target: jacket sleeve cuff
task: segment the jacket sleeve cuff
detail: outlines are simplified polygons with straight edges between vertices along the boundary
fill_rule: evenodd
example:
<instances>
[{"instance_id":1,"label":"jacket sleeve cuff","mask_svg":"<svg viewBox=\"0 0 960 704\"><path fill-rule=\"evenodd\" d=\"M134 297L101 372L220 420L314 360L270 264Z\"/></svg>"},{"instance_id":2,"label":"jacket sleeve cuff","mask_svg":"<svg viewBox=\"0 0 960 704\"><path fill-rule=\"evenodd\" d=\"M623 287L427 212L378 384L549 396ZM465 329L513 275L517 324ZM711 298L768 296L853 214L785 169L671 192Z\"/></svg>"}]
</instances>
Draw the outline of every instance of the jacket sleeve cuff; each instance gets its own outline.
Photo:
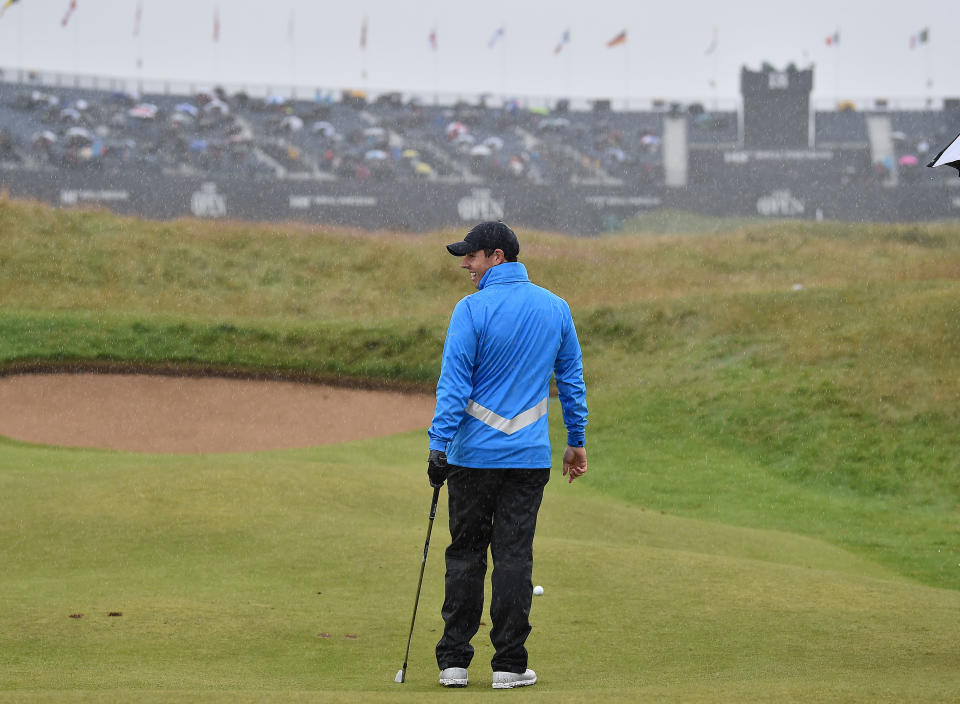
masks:
<instances>
[{"instance_id":1,"label":"jacket sleeve cuff","mask_svg":"<svg viewBox=\"0 0 960 704\"><path fill-rule=\"evenodd\" d=\"M573 447L585 447L585 433L580 433L568 433L567 445Z\"/></svg>"}]
</instances>

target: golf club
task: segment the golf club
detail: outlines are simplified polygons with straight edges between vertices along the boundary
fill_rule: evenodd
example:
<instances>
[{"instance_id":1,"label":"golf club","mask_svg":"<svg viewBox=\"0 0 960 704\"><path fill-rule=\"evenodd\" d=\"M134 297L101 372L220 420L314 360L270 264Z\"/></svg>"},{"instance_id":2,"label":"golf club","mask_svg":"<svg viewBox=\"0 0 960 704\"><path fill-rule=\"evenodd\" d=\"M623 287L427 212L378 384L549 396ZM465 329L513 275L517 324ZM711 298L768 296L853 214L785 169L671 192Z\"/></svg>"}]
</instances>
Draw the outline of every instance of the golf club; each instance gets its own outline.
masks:
<instances>
[{"instance_id":1,"label":"golf club","mask_svg":"<svg viewBox=\"0 0 960 704\"><path fill-rule=\"evenodd\" d=\"M431 534L439 498L440 486L436 486L434 489L429 517L428 528L423 553L423 555L413 611L405 656L402 669L398 671L395 677L395 682L400 683L404 683L412 637L417 611Z\"/></svg>"}]
</instances>

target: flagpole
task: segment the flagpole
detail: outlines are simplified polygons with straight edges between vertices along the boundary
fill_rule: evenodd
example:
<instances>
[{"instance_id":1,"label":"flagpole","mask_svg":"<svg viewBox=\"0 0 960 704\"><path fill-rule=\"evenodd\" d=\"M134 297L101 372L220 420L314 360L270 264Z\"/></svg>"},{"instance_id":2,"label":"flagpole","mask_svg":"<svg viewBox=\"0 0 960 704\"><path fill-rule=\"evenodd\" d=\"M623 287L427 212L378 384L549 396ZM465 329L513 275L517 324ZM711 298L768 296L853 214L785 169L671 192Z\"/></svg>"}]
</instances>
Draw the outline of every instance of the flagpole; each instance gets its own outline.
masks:
<instances>
[{"instance_id":1,"label":"flagpole","mask_svg":"<svg viewBox=\"0 0 960 704\"><path fill-rule=\"evenodd\" d=\"M719 67L719 35L718 28L714 27L714 34L716 43L713 47L713 67L712 84L714 96L712 109L715 111L719 109L717 79Z\"/></svg>"},{"instance_id":2,"label":"flagpole","mask_svg":"<svg viewBox=\"0 0 960 704\"><path fill-rule=\"evenodd\" d=\"M839 84L840 62L839 55L840 51L839 42L836 40L832 46L833 50L834 96L834 109L840 103ZM839 26L835 32L834 37L839 36Z\"/></svg>"},{"instance_id":3,"label":"flagpole","mask_svg":"<svg viewBox=\"0 0 960 704\"><path fill-rule=\"evenodd\" d=\"M72 64L75 68L77 65L77 58L78 50L79 34L77 30L77 22L73 20L73 59Z\"/></svg>"},{"instance_id":4,"label":"flagpole","mask_svg":"<svg viewBox=\"0 0 960 704\"><path fill-rule=\"evenodd\" d=\"M138 30L137 43L138 43L137 50L137 58L136 62L137 76L137 90L138 96L142 94L143 90L143 42L142 35Z\"/></svg>"},{"instance_id":5,"label":"flagpole","mask_svg":"<svg viewBox=\"0 0 960 704\"><path fill-rule=\"evenodd\" d=\"M138 80L137 91L138 96L143 94L143 37L141 24L142 22L142 2L138 2L136 19L137 39L137 60L136 64Z\"/></svg>"},{"instance_id":6,"label":"flagpole","mask_svg":"<svg viewBox=\"0 0 960 704\"><path fill-rule=\"evenodd\" d=\"M507 41L505 36L501 36L501 50L500 57L501 61L500 74L500 84L501 102L506 101L505 88L506 58L505 50ZM505 27L505 23L501 20L500 27Z\"/></svg>"},{"instance_id":7,"label":"flagpole","mask_svg":"<svg viewBox=\"0 0 960 704\"><path fill-rule=\"evenodd\" d=\"M438 48L437 27L437 22L434 22L431 34L431 50L433 65L433 78L434 100L434 105L439 105L439 90L438 69L439 65L438 56L439 46Z\"/></svg>"},{"instance_id":8,"label":"flagpole","mask_svg":"<svg viewBox=\"0 0 960 704\"><path fill-rule=\"evenodd\" d=\"M220 75L219 66L219 49L220 27L220 15L219 4L215 4L214 9L213 56L213 69L214 83L218 83Z\"/></svg>"},{"instance_id":9,"label":"flagpole","mask_svg":"<svg viewBox=\"0 0 960 704\"><path fill-rule=\"evenodd\" d=\"M628 96L629 90L629 60L630 42L628 41L625 46L624 57L624 111L629 110L629 100Z\"/></svg>"},{"instance_id":10,"label":"flagpole","mask_svg":"<svg viewBox=\"0 0 960 704\"><path fill-rule=\"evenodd\" d=\"M23 60L23 48L22 50L23 42L23 7L19 7L17 12L18 18L18 63L20 68L21 80L22 83L26 75L26 71Z\"/></svg>"},{"instance_id":11,"label":"flagpole","mask_svg":"<svg viewBox=\"0 0 960 704\"><path fill-rule=\"evenodd\" d=\"M296 100L296 87L297 75L296 66L297 62L296 52L295 29L295 10L291 9L288 25L288 39L291 49L291 97Z\"/></svg>"},{"instance_id":12,"label":"flagpole","mask_svg":"<svg viewBox=\"0 0 960 704\"><path fill-rule=\"evenodd\" d=\"M361 47L361 87L365 94L368 88L367 59L367 43L368 21L366 14L362 17L360 49Z\"/></svg>"}]
</instances>

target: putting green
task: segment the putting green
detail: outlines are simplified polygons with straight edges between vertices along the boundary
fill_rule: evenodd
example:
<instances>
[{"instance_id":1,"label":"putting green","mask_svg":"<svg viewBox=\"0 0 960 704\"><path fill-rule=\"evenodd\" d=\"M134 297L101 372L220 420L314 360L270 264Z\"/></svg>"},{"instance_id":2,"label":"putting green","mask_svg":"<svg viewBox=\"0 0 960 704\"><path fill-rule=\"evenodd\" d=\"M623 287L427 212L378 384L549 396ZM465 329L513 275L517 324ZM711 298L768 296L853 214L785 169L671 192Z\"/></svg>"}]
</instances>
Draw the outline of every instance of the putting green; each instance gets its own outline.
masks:
<instances>
[{"instance_id":1,"label":"putting green","mask_svg":"<svg viewBox=\"0 0 960 704\"><path fill-rule=\"evenodd\" d=\"M421 464L422 432L353 443L271 453L172 456L34 447L10 442L0 443L0 494L4 568L0 582L7 606L0 615L1 701L157 701L192 698L208 701L425 701L451 695L438 687L432 649L439 635L446 511L441 505L427 566L406 684L392 682L405 648L431 493ZM535 579L547 592L534 600L531 663L541 681L524 696L560 701L946 701L960 688L960 593L921 586L819 540L663 515L603 497L590 490L589 476L569 486L558 474L548 486L536 542ZM471 687L455 696L471 699L488 695L490 646L484 626L477 637Z\"/></svg>"}]
</instances>

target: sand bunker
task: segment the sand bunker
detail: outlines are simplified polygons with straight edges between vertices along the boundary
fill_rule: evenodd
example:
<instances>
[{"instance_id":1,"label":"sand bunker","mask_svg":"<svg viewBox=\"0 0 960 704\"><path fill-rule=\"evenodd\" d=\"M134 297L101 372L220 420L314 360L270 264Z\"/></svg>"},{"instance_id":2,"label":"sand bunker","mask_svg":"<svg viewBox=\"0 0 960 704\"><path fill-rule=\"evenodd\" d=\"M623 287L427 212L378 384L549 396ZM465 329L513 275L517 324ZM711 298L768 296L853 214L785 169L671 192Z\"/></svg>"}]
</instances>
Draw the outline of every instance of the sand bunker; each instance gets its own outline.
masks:
<instances>
[{"instance_id":1,"label":"sand bunker","mask_svg":"<svg viewBox=\"0 0 960 704\"><path fill-rule=\"evenodd\" d=\"M434 407L433 395L348 389L293 382L114 374L25 374L0 377L0 435L28 442L62 446L104 448L163 453L238 452L322 445L428 428Z\"/></svg>"}]
</instances>

